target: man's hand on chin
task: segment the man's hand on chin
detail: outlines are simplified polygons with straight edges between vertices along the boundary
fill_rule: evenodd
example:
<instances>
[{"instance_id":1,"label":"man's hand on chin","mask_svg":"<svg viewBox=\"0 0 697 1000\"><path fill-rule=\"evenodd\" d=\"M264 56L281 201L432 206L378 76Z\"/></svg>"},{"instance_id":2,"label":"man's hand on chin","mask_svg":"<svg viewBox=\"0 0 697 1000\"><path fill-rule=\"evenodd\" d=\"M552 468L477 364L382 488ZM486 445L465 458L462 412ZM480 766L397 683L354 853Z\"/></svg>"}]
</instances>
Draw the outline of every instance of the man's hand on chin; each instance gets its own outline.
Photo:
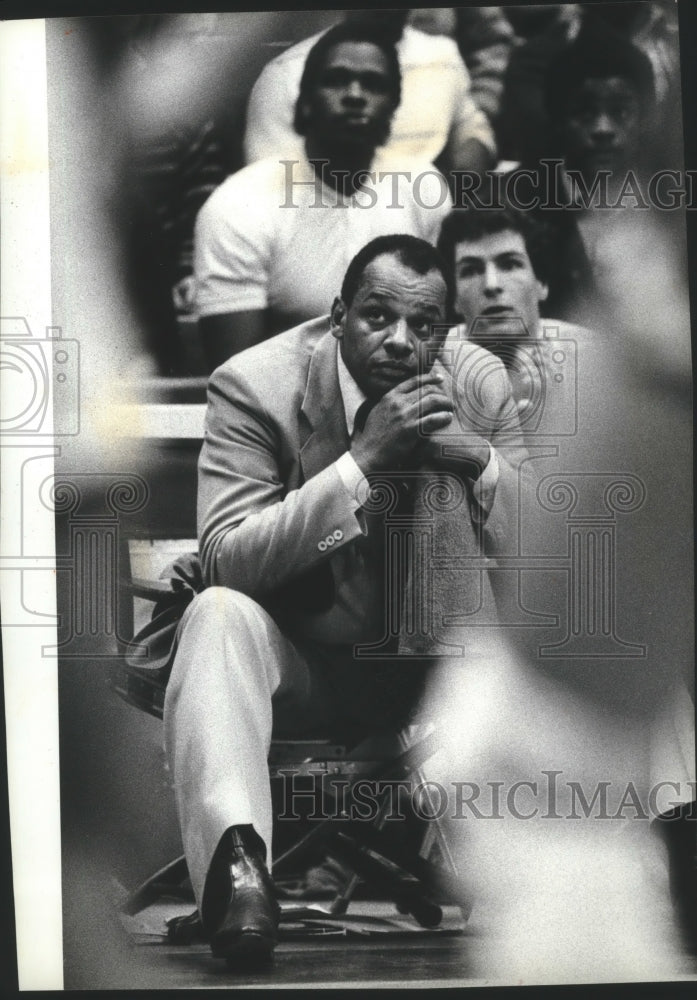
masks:
<instances>
[{"instance_id":1,"label":"man's hand on chin","mask_svg":"<svg viewBox=\"0 0 697 1000\"><path fill-rule=\"evenodd\" d=\"M352 456L364 474L389 471L400 467L405 461L409 461L427 433L446 428L452 421L452 394L442 391L443 376L433 372L410 377L387 392L377 401L368 414L363 430L356 433L350 449Z\"/></svg>"}]
</instances>

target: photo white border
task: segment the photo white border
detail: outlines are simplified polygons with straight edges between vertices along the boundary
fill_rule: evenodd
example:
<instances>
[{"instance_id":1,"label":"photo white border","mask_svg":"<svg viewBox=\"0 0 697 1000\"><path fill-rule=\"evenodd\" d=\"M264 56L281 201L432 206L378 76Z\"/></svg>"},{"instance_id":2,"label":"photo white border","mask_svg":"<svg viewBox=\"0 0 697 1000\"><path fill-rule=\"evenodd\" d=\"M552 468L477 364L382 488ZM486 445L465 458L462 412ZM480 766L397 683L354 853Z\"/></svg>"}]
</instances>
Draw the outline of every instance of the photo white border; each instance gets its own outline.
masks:
<instances>
[{"instance_id":1,"label":"photo white border","mask_svg":"<svg viewBox=\"0 0 697 1000\"><path fill-rule=\"evenodd\" d=\"M4 682L7 747L8 788L19 986L22 991L63 988L63 961L58 717L58 660L42 656L42 647L56 644L56 624L36 625L36 619L27 627L3 625ZM41 335L52 324L46 47L44 19L0 22L0 197L2 270L0 292L2 316L24 317L33 333ZM0 596L3 608L17 604L18 587L23 590L25 570L44 569L31 574L31 603L49 622L56 619L55 575L46 568L46 559L25 552L55 553L54 514L33 497L29 511L16 473L21 455L31 456L33 445L52 446L52 401L50 397L41 435L30 439L3 434L0 440L0 465L2 472L2 518L0 534ZM24 524L25 535L17 538L17 524Z\"/></svg>"}]
</instances>

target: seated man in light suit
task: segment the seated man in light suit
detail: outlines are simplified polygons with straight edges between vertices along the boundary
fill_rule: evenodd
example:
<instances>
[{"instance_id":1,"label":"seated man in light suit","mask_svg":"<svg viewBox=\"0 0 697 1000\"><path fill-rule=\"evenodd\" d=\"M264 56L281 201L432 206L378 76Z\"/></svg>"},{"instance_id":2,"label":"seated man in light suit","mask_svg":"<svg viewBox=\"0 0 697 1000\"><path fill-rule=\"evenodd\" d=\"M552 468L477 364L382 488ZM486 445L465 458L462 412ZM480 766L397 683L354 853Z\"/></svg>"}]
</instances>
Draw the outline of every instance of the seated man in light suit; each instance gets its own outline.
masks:
<instances>
[{"instance_id":1,"label":"seated man in light suit","mask_svg":"<svg viewBox=\"0 0 697 1000\"><path fill-rule=\"evenodd\" d=\"M398 722L403 708L419 695L424 664L354 658L355 645L379 639L384 633L384 560L379 516L365 508L370 496L368 476L400 469L445 466L438 435L459 426L463 442L446 466L458 471L467 489L463 520L477 521L485 547L502 547L511 528L510 506L518 488L518 468L526 457L508 380L498 360L483 389L481 410L487 438L473 425L464 425L445 370L435 358L444 334L451 285L435 247L415 237L404 234L376 238L351 261L329 317L310 321L228 360L211 377L204 444L200 458L198 507L200 555L206 587L185 611L165 703L165 734L185 852L198 906L215 955L234 962L269 959L275 945L278 913L265 863L270 859L272 815L267 759L272 733L309 736L333 730L356 737ZM470 344L472 363L482 359L483 349Z\"/></svg>"}]
</instances>

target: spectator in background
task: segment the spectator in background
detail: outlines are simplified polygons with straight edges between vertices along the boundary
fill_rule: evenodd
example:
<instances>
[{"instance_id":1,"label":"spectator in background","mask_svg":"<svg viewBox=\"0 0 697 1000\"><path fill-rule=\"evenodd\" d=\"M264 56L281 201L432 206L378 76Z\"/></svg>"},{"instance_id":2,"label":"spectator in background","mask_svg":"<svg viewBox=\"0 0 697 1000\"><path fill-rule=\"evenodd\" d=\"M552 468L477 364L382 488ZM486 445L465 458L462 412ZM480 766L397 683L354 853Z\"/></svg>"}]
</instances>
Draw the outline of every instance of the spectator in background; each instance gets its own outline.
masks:
<instances>
[{"instance_id":1,"label":"spectator in background","mask_svg":"<svg viewBox=\"0 0 697 1000\"><path fill-rule=\"evenodd\" d=\"M470 76L472 98L493 125L498 117L505 72L515 39L515 33L501 7L454 7L450 8L412 8L409 12L408 23L411 27L432 35L444 35L455 39Z\"/></svg>"},{"instance_id":2,"label":"spectator in background","mask_svg":"<svg viewBox=\"0 0 697 1000\"><path fill-rule=\"evenodd\" d=\"M502 7L463 7L453 8L456 17L455 38L470 75L472 98L487 116L491 124L495 127L499 117L506 70L514 47L515 33Z\"/></svg>"},{"instance_id":3,"label":"spectator in background","mask_svg":"<svg viewBox=\"0 0 697 1000\"><path fill-rule=\"evenodd\" d=\"M375 32L373 24L348 21L321 35L307 56L293 122L304 147L296 155L277 152L272 157L251 164L226 180L203 206L196 223L195 264L200 331L211 370L232 355L290 326L326 312L347 265L358 248L376 236L400 231L435 242L441 222L451 205L445 180L426 161L392 157L375 151L385 144L400 97L400 71L394 44Z\"/></svg>"},{"instance_id":4,"label":"spectator in background","mask_svg":"<svg viewBox=\"0 0 697 1000\"><path fill-rule=\"evenodd\" d=\"M678 29L676 4L669 2L644 2L526 5L503 8L515 31L517 44L510 57L506 74L497 136L502 159L520 161L527 164L549 155L553 138L545 101L544 86L545 76L551 62L578 37L583 27L619 34L639 48L650 61L653 73L657 111L661 121L663 150L668 149L670 158L680 155L681 123Z\"/></svg>"},{"instance_id":5,"label":"spectator in background","mask_svg":"<svg viewBox=\"0 0 697 1000\"><path fill-rule=\"evenodd\" d=\"M516 44L510 56L504 81L497 132L501 159L530 164L549 152L549 126L544 96L544 78L546 70L553 57L575 38L580 27L580 13L577 4L533 4L503 8L516 34Z\"/></svg>"},{"instance_id":6,"label":"spectator in background","mask_svg":"<svg viewBox=\"0 0 697 1000\"><path fill-rule=\"evenodd\" d=\"M645 169L651 146L649 126L654 108L653 75L648 57L623 37L605 26L587 25L573 42L562 49L548 65L545 81L545 106L551 128L547 157L524 165L525 169L506 177L508 191L515 191L518 206L528 205L548 228L552 247L548 276L549 294L544 305L545 314L595 328L604 308L600 287L613 288L613 261L617 254L639 253L653 224L646 219L648 212L634 210L645 189Z\"/></svg>"},{"instance_id":7,"label":"spectator in background","mask_svg":"<svg viewBox=\"0 0 697 1000\"><path fill-rule=\"evenodd\" d=\"M473 98L468 72L453 40L445 36L428 34L407 24L408 10L349 13L347 22L359 18L370 24L376 37L378 33L396 45L402 77L402 102L395 115L386 151L397 156L417 156L431 162L440 157L439 164L444 169L464 169L483 170L492 165L496 157L495 141L490 123ZM249 99L244 147L248 163L270 156L285 157L298 155L303 145L293 130L293 111L305 59L320 36L315 36L295 45L268 63L257 80Z\"/></svg>"},{"instance_id":8,"label":"spectator in background","mask_svg":"<svg viewBox=\"0 0 697 1000\"><path fill-rule=\"evenodd\" d=\"M438 243L438 248L451 271L455 288L454 315L460 322L448 335L444 349L456 352L465 340L473 341L499 357L507 369L523 433L535 429L540 407L545 404L546 384L556 372L552 358L561 337L578 339L582 331L556 318L541 319L540 306L548 297L547 277L550 264L549 233L526 213L516 211L508 204L500 208L476 211L456 209L444 221ZM570 402L561 387L555 384L556 404ZM547 424L556 430L559 421L555 414L546 413ZM456 355L452 365L457 368Z\"/></svg>"},{"instance_id":9,"label":"spectator in background","mask_svg":"<svg viewBox=\"0 0 697 1000\"><path fill-rule=\"evenodd\" d=\"M599 26L605 25L622 34L643 52L651 62L653 73L657 104L660 109L668 108L670 100L679 88L679 48L677 6L672 0L631 0L631 2L594 4L590 3L580 4L585 24L596 18Z\"/></svg>"},{"instance_id":10,"label":"spectator in background","mask_svg":"<svg viewBox=\"0 0 697 1000\"><path fill-rule=\"evenodd\" d=\"M551 63L546 76L546 100L554 144L551 153L563 157L563 175L554 174L550 186L540 191L543 219L553 228L555 249L550 276L549 314L595 325L587 312L590 303L597 303L598 279L612 274L612 258L620 249L624 256L641 245L642 223L634 209L632 196L617 203L629 171L640 181L644 176L651 143L647 128L654 111L654 95L651 65L646 56L620 35L589 27ZM609 172L607 192L612 209L599 209L579 195L581 183L570 184L570 171L574 171L589 193L603 172ZM543 207L548 203L564 207ZM541 169L540 177L549 177Z\"/></svg>"}]
</instances>

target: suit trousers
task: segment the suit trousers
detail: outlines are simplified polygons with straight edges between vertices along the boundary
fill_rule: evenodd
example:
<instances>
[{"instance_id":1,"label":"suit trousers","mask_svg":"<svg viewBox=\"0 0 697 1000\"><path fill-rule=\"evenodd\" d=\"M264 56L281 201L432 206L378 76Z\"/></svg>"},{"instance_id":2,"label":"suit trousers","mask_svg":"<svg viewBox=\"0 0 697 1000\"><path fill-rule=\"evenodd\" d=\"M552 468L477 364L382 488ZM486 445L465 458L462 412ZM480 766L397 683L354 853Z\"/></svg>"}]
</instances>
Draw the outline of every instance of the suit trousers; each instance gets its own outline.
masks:
<instances>
[{"instance_id":1,"label":"suit trousers","mask_svg":"<svg viewBox=\"0 0 697 1000\"><path fill-rule=\"evenodd\" d=\"M166 693L164 712L165 747L174 783L176 805L184 849L197 904L201 908L208 869L222 836L230 826L251 825L264 843L268 865L271 861L272 809L267 759L273 732L286 737L356 739L399 722L400 700L417 701L423 681L423 668L407 669L401 664L354 662L351 647L334 647L288 637L266 610L245 594L223 587L211 587L196 596L184 613L178 633L177 649ZM396 685L394 671L401 670Z\"/></svg>"}]
</instances>

